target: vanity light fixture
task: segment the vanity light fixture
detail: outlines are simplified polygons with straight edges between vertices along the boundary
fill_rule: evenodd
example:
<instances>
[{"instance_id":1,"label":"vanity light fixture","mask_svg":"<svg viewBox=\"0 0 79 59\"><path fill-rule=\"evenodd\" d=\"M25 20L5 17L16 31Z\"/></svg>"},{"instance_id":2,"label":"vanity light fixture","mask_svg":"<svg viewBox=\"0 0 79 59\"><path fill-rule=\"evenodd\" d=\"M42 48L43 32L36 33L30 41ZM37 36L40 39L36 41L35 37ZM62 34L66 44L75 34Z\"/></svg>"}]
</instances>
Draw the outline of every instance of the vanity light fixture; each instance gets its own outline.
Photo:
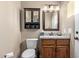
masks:
<instances>
[{"instance_id":1,"label":"vanity light fixture","mask_svg":"<svg viewBox=\"0 0 79 59\"><path fill-rule=\"evenodd\" d=\"M48 6L46 5L45 5L42 10L45 12L48 10Z\"/></svg>"},{"instance_id":2,"label":"vanity light fixture","mask_svg":"<svg viewBox=\"0 0 79 59\"><path fill-rule=\"evenodd\" d=\"M48 5L46 4L43 8L44 13L45 12L49 11L50 12L55 11L59 11L59 9L60 9L58 5L51 5L53 4Z\"/></svg>"}]
</instances>

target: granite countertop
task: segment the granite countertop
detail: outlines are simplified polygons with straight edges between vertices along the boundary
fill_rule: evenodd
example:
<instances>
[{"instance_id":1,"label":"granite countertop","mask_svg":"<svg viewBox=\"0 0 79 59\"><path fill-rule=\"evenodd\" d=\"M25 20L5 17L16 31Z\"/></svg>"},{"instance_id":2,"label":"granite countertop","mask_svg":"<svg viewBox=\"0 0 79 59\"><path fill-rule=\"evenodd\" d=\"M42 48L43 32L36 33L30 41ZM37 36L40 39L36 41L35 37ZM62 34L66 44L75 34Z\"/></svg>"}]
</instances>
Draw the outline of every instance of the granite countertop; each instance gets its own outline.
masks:
<instances>
[{"instance_id":1,"label":"granite countertop","mask_svg":"<svg viewBox=\"0 0 79 59\"><path fill-rule=\"evenodd\" d=\"M54 38L58 39L69 38L70 38L70 35L60 35L62 36L54 35L40 35L39 38L43 39L45 38L49 38L49 39L53 38L56 39Z\"/></svg>"}]
</instances>

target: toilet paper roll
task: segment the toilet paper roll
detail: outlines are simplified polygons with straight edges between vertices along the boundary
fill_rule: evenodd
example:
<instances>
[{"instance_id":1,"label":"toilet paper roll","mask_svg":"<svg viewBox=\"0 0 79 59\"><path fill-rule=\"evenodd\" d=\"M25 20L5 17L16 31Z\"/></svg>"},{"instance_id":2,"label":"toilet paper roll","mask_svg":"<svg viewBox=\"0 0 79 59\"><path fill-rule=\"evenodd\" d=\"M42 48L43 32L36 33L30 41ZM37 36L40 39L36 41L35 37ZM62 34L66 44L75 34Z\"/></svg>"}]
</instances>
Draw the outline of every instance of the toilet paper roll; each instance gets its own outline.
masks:
<instances>
[{"instance_id":1,"label":"toilet paper roll","mask_svg":"<svg viewBox=\"0 0 79 59\"><path fill-rule=\"evenodd\" d=\"M10 58L14 57L14 53L12 52L8 53L5 55L5 58Z\"/></svg>"}]
</instances>

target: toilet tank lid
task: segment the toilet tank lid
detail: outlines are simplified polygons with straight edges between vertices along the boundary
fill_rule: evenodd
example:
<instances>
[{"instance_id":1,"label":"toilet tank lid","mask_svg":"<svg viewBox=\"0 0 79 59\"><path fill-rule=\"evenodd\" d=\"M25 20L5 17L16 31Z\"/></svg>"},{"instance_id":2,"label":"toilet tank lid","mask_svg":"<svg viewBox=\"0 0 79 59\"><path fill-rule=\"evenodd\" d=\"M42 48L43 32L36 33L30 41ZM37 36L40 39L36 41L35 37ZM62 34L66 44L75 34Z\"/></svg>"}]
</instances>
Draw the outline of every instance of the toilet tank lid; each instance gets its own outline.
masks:
<instances>
[{"instance_id":1,"label":"toilet tank lid","mask_svg":"<svg viewBox=\"0 0 79 59\"><path fill-rule=\"evenodd\" d=\"M38 40L38 38L27 38L29 39L25 39L28 40Z\"/></svg>"}]
</instances>

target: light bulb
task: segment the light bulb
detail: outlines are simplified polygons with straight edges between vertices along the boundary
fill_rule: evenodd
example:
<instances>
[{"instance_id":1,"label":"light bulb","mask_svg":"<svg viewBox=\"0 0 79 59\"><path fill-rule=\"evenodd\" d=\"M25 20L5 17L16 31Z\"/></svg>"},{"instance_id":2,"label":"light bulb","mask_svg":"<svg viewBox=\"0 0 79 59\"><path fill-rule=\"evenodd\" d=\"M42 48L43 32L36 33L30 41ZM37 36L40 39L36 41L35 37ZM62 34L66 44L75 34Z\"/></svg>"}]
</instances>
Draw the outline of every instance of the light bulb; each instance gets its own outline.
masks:
<instances>
[{"instance_id":1,"label":"light bulb","mask_svg":"<svg viewBox=\"0 0 79 59\"><path fill-rule=\"evenodd\" d=\"M47 9L47 6L44 6L44 9Z\"/></svg>"},{"instance_id":2,"label":"light bulb","mask_svg":"<svg viewBox=\"0 0 79 59\"><path fill-rule=\"evenodd\" d=\"M46 5L45 5L43 9L44 12L46 12L48 8Z\"/></svg>"},{"instance_id":3,"label":"light bulb","mask_svg":"<svg viewBox=\"0 0 79 59\"><path fill-rule=\"evenodd\" d=\"M59 6L56 6L56 9L54 10L58 11L59 10Z\"/></svg>"},{"instance_id":4,"label":"light bulb","mask_svg":"<svg viewBox=\"0 0 79 59\"><path fill-rule=\"evenodd\" d=\"M50 9L53 10L53 6L51 6Z\"/></svg>"},{"instance_id":5,"label":"light bulb","mask_svg":"<svg viewBox=\"0 0 79 59\"><path fill-rule=\"evenodd\" d=\"M53 11L53 7L52 5L49 9L50 13L51 12Z\"/></svg>"}]
</instances>

